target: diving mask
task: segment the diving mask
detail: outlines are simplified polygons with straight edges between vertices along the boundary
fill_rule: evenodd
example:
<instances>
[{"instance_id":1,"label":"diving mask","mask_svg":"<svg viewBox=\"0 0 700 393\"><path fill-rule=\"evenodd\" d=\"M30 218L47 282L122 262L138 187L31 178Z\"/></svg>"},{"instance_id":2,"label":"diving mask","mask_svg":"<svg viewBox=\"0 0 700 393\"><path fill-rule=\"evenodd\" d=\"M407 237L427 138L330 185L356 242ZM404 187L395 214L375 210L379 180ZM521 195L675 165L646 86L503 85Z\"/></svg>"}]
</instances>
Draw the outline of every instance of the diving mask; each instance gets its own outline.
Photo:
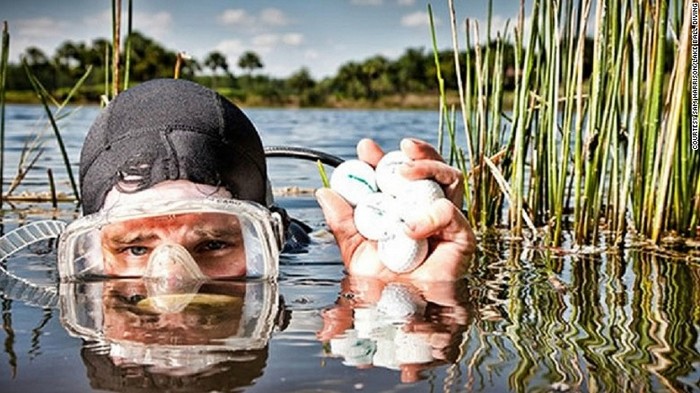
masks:
<instances>
[{"instance_id":1,"label":"diving mask","mask_svg":"<svg viewBox=\"0 0 700 393\"><path fill-rule=\"evenodd\" d=\"M79 219L69 225L60 237L58 253L59 273L63 281L93 277L157 277L169 272L166 265L177 258L180 262L191 259L194 263L180 263L175 265L171 278L177 278L183 268L187 270L185 278L221 278L244 277L263 278L276 277L284 230L281 216L254 202L229 199L202 198L119 205Z\"/></svg>"}]
</instances>

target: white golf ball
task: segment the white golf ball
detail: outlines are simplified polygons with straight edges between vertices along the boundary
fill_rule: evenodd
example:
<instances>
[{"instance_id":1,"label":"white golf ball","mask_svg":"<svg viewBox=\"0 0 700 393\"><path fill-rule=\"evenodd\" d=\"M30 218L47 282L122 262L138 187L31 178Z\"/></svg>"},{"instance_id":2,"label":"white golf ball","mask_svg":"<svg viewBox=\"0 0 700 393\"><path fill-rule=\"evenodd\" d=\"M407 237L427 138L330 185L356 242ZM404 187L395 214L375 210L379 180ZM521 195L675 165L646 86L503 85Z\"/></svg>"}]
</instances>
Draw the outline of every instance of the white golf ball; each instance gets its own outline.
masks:
<instances>
[{"instance_id":1,"label":"white golf ball","mask_svg":"<svg viewBox=\"0 0 700 393\"><path fill-rule=\"evenodd\" d=\"M359 160L348 160L336 167L331 176L330 183L331 188L343 197L350 205L355 206L365 196L378 191L374 169L368 164Z\"/></svg>"},{"instance_id":2,"label":"white golf ball","mask_svg":"<svg viewBox=\"0 0 700 393\"><path fill-rule=\"evenodd\" d=\"M409 272L420 266L426 257L428 252L428 244L427 239L414 240L399 230L393 232L391 236L378 241L378 250L379 258L387 268L397 273L404 273Z\"/></svg>"},{"instance_id":3,"label":"white golf ball","mask_svg":"<svg viewBox=\"0 0 700 393\"><path fill-rule=\"evenodd\" d=\"M355 208L354 213L354 222L357 229L361 235L370 240L378 240L386 238L394 231L402 225L398 212L395 198L385 193L373 193L361 199Z\"/></svg>"},{"instance_id":4,"label":"white golf ball","mask_svg":"<svg viewBox=\"0 0 700 393\"><path fill-rule=\"evenodd\" d=\"M396 197L396 203L400 208L400 216L402 220L409 220L413 217L419 216L425 214L427 208L436 200L446 196L439 184L429 179L423 179L408 182L400 188L401 190Z\"/></svg>"},{"instance_id":5,"label":"white golf ball","mask_svg":"<svg viewBox=\"0 0 700 393\"><path fill-rule=\"evenodd\" d=\"M396 196L398 205L405 209L428 205L438 199L446 197L442 189L439 184L432 180L426 179L417 180L409 181L402 186L399 192Z\"/></svg>"},{"instance_id":6,"label":"white golf ball","mask_svg":"<svg viewBox=\"0 0 700 393\"><path fill-rule=\"evenodd\" d=\"M406 154L399 150L389 152L382 157L378 163L376 169L376 181L378 186L381 191L392 195L397 195L401 189L409 180L399 174L399 168L402 164L412 161Z\"/></svg>"}]
</instances>

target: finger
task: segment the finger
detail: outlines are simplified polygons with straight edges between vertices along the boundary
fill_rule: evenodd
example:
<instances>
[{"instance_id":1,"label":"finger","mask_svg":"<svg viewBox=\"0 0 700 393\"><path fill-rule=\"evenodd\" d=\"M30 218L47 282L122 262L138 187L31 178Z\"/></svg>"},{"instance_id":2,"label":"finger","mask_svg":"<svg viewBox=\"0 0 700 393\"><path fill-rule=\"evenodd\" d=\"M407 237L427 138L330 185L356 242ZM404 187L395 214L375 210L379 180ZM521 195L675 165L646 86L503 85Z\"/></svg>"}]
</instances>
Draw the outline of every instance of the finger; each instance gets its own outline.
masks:
<instances>
[{"instance_id":1,"label":"finger","mask_svg":"<svg viewBox=\"0 0 700 393\"><path fill-rule=\"evenodd\" d=\"M432 145L424 141L413 138L404 138L400 143L401 150L410 158L414 160L419 160L424 159L428 160L445 161L442 157Z\"/></svg>"},{"instance_id":2,"label":"finger","mask_svg":"<svg viewBox=\"0 0 700 393\"><path fill-rule=\"evenodd\" d=\"M428 179L432 179L444 186L455 184L463 180L462 174L459 170L441 161L429 160L420 160L418 161L411 161L400 166L400 174L410 180Z\"/></svg>"},{"instance_id":3,"label":"finger","mask_svg":"<svg viewBox=\"0 0 700 393\"><path fill-rule=\"evenodd\" d=\"M453 243L466 253L473 253L475 250L475 237L471 228L466 218L451 202L444 198L435 201L423 212L407 217L406 222L406 233L411 237L415 239L426 238L433 236L440 240Z\"/></svg>"},{"instance_id":4,"label":"finger","mask_svg":"<svg viewBox=\"0 0 700 393\"><path fill-rule=\"evenodd\" d=\"M375 168L380 159L384 156L384 152L378 144L372 140L367 138L364 138L359 141L357 145L357 153L359 159L368 163Z\"/></svg>"},{"instance_id":5,"label":"finger","mask_svg":"<svg viewBox=\"0 0 700 393\"><path fill-rule=\"evenodd\" d=\"M462 173L458 170L443 162L432 160L422 160L418 161L413 161L406 163L399 167L400 174L410 180L431 179L439 183L442 187L446 197L452 201L457 206L461 208L463 204L464 192L464 181Z\"/></svg>"},{"instance_id":6,"label":"finger","mask_svg":"<svg viewBox=\"0 0 700 393\"><path fill-rule=\"evenodd\" d=\"M341 252L344 262L349 263L354 252L357 248L364 240L355 227L353 217L353 209L342 197L332 190L328 188L319 188L315 194L318 202L321 207L327 223L337 242Z\"/></svg>"}]
</instances>

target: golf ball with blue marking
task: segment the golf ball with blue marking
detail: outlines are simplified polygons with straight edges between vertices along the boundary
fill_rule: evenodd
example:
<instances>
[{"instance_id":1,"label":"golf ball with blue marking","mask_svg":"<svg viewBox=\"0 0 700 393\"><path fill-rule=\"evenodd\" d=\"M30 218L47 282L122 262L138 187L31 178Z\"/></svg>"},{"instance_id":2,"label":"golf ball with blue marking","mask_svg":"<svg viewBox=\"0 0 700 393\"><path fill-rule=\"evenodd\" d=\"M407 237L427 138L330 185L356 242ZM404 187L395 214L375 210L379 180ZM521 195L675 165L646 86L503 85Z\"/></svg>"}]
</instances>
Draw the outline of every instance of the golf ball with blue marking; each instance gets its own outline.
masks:
<instances>
[{"instance_id":1,"label":"golf ball with blue marking","mask_svg":"<svg viewBox=\"0 0 700 393\"><path fill-rule=\"evenodd\" d=\"M378 191L374 169L368 164L359 160L348 160L336 167L331 176L330 183L331 188L345 199L351 206L356 206L363 197Z\"/></svg>"}]
</instances>

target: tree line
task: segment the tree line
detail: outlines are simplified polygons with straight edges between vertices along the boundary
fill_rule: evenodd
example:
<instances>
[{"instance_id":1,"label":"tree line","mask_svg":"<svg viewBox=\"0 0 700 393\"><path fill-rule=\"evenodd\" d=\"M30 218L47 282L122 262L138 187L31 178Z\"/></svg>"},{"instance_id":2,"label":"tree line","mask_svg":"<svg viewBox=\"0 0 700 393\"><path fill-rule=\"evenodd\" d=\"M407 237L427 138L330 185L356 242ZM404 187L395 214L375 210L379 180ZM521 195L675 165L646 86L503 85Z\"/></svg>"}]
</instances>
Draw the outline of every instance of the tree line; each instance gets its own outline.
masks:
<instances>
[{"instance_id":1,"label":"tree line","mask_svg":"<svg viewBox=\"0 0 700 393\"><path fill-rule=\"evenodd\" d=\"M312 78L308 69L304 67L294 72L288 78L276 78L264 74L264 61L255 51L247 51L240 56L236 64L242 72L235 74L226 57L218 51L209 52L203 59L187 58L182 64L179 74L180 78L193 80L216 90L233 100L244 104L314 106L332 106L344 102L362 102L371 104L387 97L404 97L408 95L424 95L434 93L437 89L435 52L423 48L407 48L397 59L390 59L380 55L373 56L362 61L352 61L342 64L335 75L318 81ZM50 92L59 98L67 94L88 68L93 67L78 94L78 99L89 101L97 100L105 91L105 85L109 76L111 42L101 37L89 43L65 41L50 55L35 47L28 47L21 56L28 69L39 79ZM128 65L129 84L133 85L154 78L173 77L178 54L139 32L133 32L127 39L128 53L120 53L122 73ZM446 89L456 89L456 71L453 51L449 49L436 53ZM32 89L22 64L9 63L7 77L7 92L28 91ZM507 91L513 87L516 74L514 60L514 45L504 42L503 87ZM592 39L587 39L584 72L587 76L592 67ZM460 60L463 74L466 69L465 60ZM474 60L474 49L470 48L470 59ZM462 52L461 59L467 59L466 52Z\"/></svg>"}]
</instances>

